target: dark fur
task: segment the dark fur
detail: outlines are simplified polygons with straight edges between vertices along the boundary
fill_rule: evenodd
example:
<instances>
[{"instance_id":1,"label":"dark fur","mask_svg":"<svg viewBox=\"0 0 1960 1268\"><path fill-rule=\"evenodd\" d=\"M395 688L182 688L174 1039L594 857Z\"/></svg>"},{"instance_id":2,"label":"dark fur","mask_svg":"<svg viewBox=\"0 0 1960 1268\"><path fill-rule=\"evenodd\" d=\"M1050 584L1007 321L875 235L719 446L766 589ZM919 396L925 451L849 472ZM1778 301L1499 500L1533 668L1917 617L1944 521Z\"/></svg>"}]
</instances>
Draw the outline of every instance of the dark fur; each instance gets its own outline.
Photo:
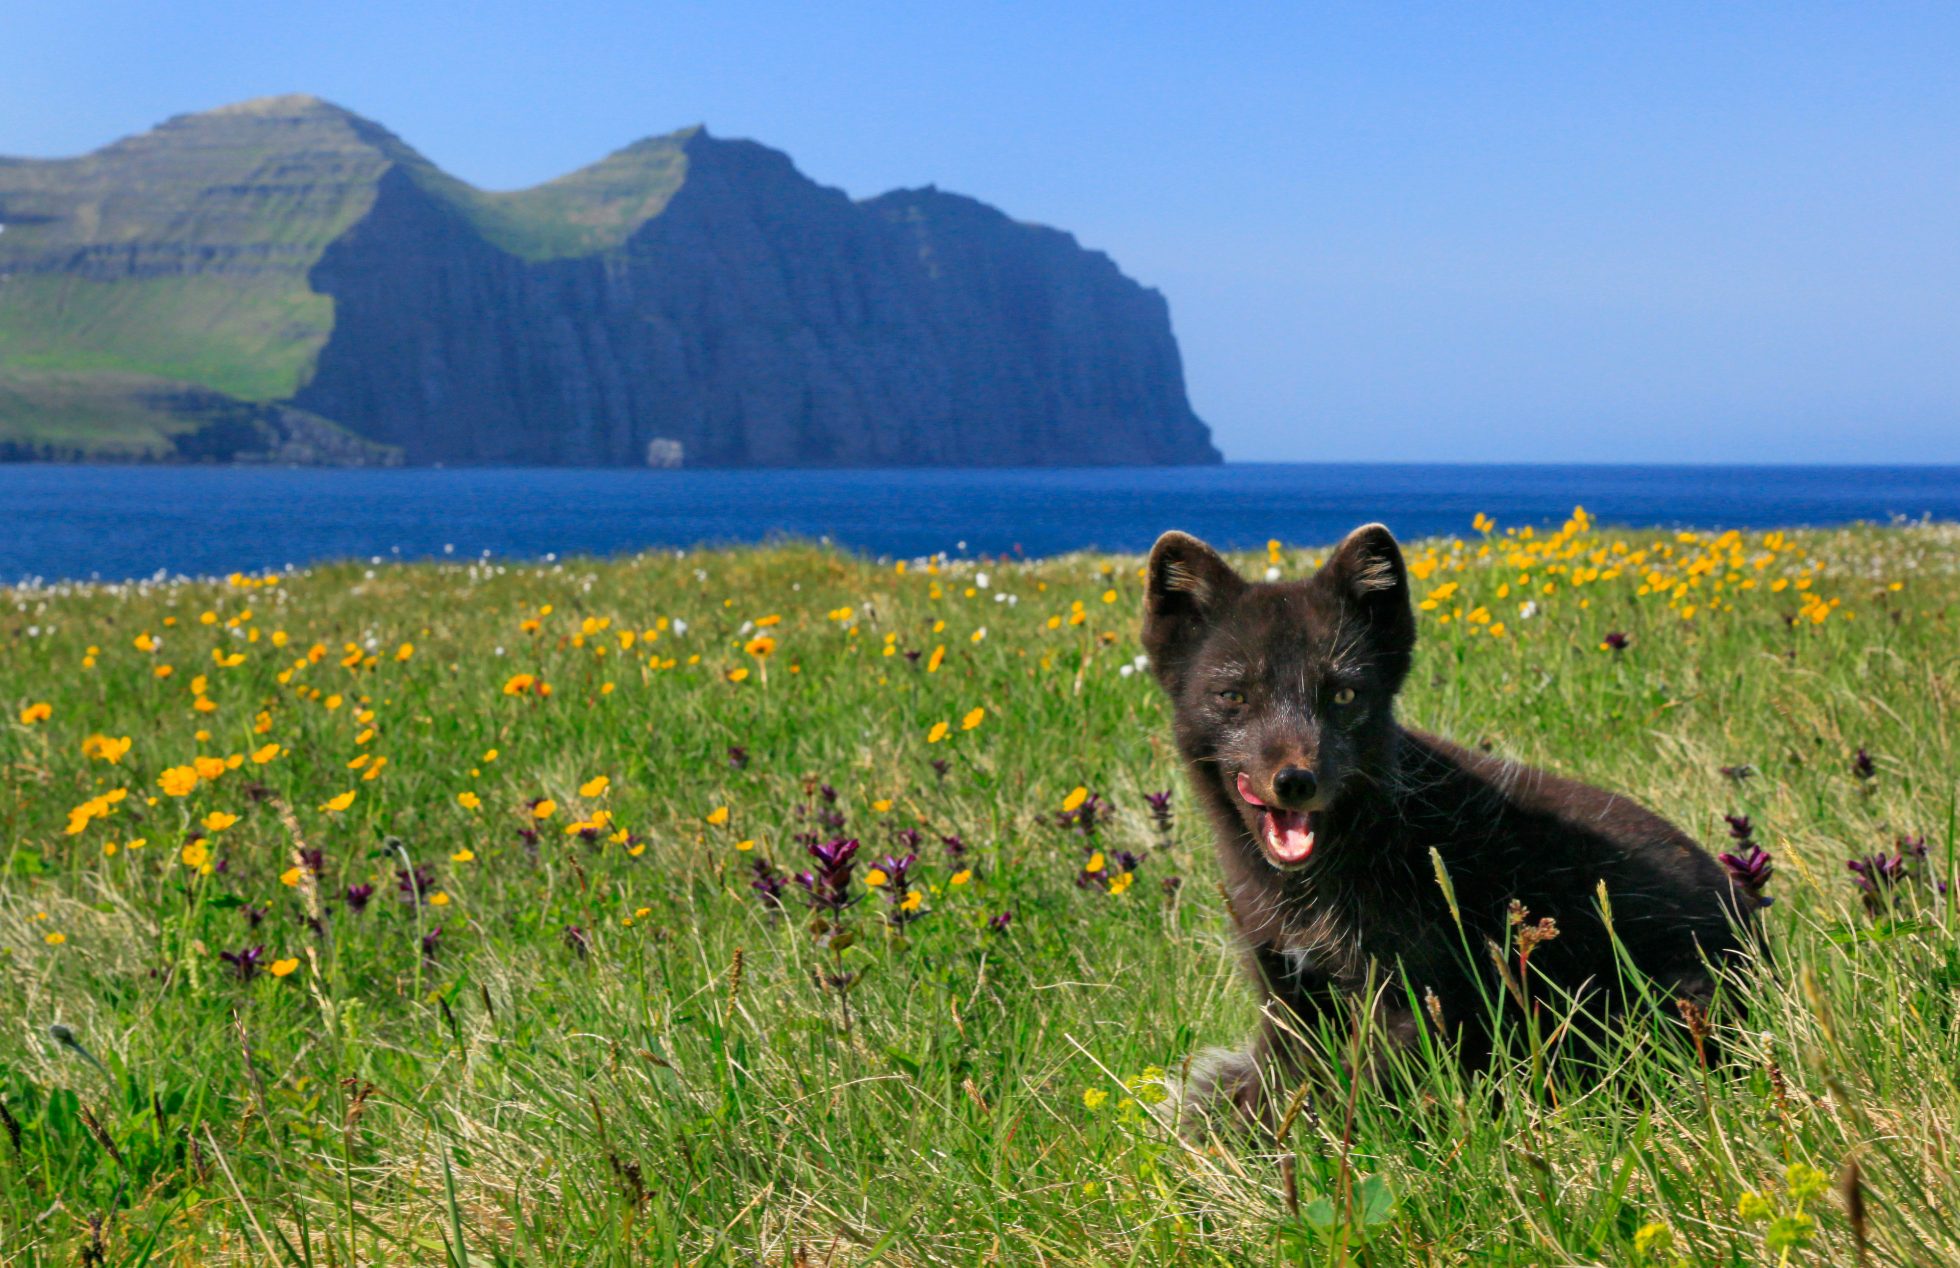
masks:
<instances>
[{"instance_id":1,"label":"dark fur","mask_svg":"<svg viewBox=\"0 0 1960 1268\"><path fill-rule=\"evenodd\" d=\"M1616 937L1656 992L1708 1005L1723 967L1744 957L1751 904L1695 840L1628 798L1479 753L1398 725L1392 705L1412 662L1416 621L1401 552L1385 527L1371 524L1352 533L1310 580L1279 584L1249 583L1206 545L1182 533L1165 533L1151 553L1143 635L1156 675L1173 702L1176 738L1199 797L1214 822L1226 888L1268 1020L1250 1050L1218 1064L1200 1079L1194 1095L1229 1098L1254 1120L1272 1120L1271 1088L1283 1097L1307 1067L1299 1033L1340 1018L1374 978L1374 1032L1384 1043L1411 1043L1439 1007L1444 1029L1469 1066L1482 1066L1493 1050L1488 998L1507 997L1487 947L1507 945L1510 903L1556 921L1559 936L1532 951L1532 973L1585 1000L1585 1015L1600 1024L1632 1004L1599 909L1598 888L1604 882ZM1278 805L1272 776L1284 766L1312 770L1319 788L1295 809L1310 812L1316 844L1303 865L1282 870L1260 844L1258 812L1235 789L1241 771L1262 800ZM1447 868L1467 935L1459 932L1435 873L1432 848Z\"/></svg>"}]
</instances>

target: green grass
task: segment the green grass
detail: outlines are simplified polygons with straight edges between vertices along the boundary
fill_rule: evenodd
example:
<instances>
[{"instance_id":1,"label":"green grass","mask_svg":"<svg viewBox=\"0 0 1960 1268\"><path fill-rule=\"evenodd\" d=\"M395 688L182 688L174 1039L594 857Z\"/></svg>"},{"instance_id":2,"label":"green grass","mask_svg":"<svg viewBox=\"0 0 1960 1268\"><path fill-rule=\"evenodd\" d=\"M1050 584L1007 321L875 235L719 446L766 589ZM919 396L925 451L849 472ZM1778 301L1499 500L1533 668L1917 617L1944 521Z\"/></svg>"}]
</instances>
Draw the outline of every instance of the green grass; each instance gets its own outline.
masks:
<instances>
[{"instance_id":1,"label":"green grass","mask_svg":"<svg viewBox=\"0 0 1960 1268\"><path fill-rule=\"evenodd\" d=\"M37 372L0 368L0 441L50 447L59 452L82 451L110 458L162 457L171 451L171 437L195 429L197 422L157 407L149 399L154 393L185 390L186 385L144 376L109 372Z\"/></svg>"},{"instance_id":2,"label":"green grass","mask_svg":"<svg viewBox=\"0 0 1960 1268\"><path fill-rule=\"evenodd\" d=\"M291 395L307 378L332 326L333 300L308 289L303 275L269 274L245 284L217 275L97 280L44 272L0 280L0 345L6 348L5 366L10 369L59 372L75 377L98 371L112 391L114 374L141 375L204 385L249 401L267 401Z\"/></svg>"},{"instance_id":3,"label":"green grass","mask_svg":"<svg viewBox=\"0 0 1960 1268\"><path fill-rule=\"evenodd\" d=\"M1417 546L1423 639L1402 712L1409 721L1635 794L1711 843L1743 812L1777 860L1767 920L1778 963L1707 1073L1634 1028L1615 1080L1543 1091L1525 1058L1468 1081L1421 1059L1389 1093L1333 1086L1284 1142L1177 1139L1143 1107L1198 1049L1241 1040L1255 1016L1154 684L1134 671L1137 558L905 569L798 546L556 565L329 567L262 585L211 583L11 591L1 650L0 1092L19 1139L0 1138L0 1260L22 1266L82 1263L98 1219L107 1263L1518 1263L1854 1263L1839 1175L1856 1160L1871 1263L1948 1263L1960 1256L1953 903L1916 881L1870 912L1844 862L1924 833L1934 872L1953 871L1960 537L1951 526L1721 537L1589 531ZM825 780L863 848L847 947L822 946L794 884L778 917L749 888L755 858L794 871ZM921 830L923 916L896 936L865 873L902 827ZM1108 802L1095 845L1144 854L1126 891L1076 883L1086 844L1054 821L1077 786ZM177 797L159 778L201 755L240 763ZM260 944L291 973L243 981L219 953ZM441 906L396 899L404 862L428 868ZM1173 830L1160 838L1142 794L1175 787ZM117 762L82 751L91 735L131 739ZM938 839L955 832L970 846L964 884ZM1320 553L1282 549L1275 567L1301 576ZM296 848L322 851L324 876L293 870ZM59 1021L102 1068L47 1037ZM352 883L376 886L365 913L345 910ZM592 842L565 829L610 812ZM817 979L855 974L845 1001ZM520 673L552 688L507 694Z\"/></svg>"}]
</instances>

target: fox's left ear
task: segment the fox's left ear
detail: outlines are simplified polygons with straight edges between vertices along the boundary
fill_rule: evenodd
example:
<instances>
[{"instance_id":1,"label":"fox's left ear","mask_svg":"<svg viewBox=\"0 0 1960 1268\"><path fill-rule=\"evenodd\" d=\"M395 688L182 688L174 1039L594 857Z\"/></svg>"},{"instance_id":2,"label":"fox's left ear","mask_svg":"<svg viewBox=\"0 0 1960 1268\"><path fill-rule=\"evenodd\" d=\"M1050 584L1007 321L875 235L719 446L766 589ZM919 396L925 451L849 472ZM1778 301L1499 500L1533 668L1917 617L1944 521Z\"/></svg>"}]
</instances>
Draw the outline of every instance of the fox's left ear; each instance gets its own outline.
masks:
<instances>
[{"instance_id":1,"label":"fox's left ear","mask_svg":"<svg viewBox=\"0 0 1960 1268\"><path fill-rule=\"evenodd\" d=\"M1356 529L1345 538L1321 569L1321 576L1336 590L1342 603L1368 623L1371 649L1398 682L1407 671L1415 639L1415 624L1406 567L1398 544L1386 526L1375 522Z\"/></svg>"}]
</instances>

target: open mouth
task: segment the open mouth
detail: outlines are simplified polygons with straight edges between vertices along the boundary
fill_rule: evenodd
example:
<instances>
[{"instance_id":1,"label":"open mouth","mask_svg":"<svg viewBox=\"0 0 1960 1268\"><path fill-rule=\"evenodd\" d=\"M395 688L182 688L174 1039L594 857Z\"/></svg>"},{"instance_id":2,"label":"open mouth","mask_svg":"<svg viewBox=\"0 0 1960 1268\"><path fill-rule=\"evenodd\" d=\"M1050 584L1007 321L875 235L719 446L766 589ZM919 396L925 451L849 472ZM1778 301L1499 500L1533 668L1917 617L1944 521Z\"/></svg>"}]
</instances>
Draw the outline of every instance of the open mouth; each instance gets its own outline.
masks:
<instances>
[{"instance_id":1,"label":"open mouth","mask_svg":"<svg viewBox=\"0 0 1960 1268\"><path fill-rule=\"evenodd\" d=\"M1306 863L1316 843L1309 812L1286 810L1268 805L1255 794L1247 776L1242 772L1237 775L1236 786L1239 795L1250 805L1258 809L1258 834L1269 859L1278 867L1293 867Z\"/></svg>"}]
</instances>

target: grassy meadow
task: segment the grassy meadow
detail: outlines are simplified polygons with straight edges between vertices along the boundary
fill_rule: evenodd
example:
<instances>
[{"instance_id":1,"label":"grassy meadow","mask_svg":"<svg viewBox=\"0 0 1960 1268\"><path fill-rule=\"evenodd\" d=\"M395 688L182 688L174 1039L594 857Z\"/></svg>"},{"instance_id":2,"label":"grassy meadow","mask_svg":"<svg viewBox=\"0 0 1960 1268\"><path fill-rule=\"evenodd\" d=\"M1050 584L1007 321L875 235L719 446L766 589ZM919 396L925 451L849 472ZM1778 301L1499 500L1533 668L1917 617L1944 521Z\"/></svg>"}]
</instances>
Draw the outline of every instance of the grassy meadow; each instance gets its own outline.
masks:
<instances>
[{"instance_id":1,"label":"grassy meadow","mask_svg":"<svg viewBox=\"0 0 1960 1268\"><path fill-rule=\"evenodd\" d=\"M1911 1264L1960 1262L1960 966L1951 880L1960 756L1960 531L1949 525L1721 535L1602 529L1580 514L1556 532L1466 525L1462 538L1407 544L1422 626L1406 721L1638 796L1717 849L1771 856L1765 916L1776 962L1707 1071L1633 1035L1611 1080L1543 1082L1523 1057L1469 1080L1432 1054L1375 1091L1337 1085L1291 1118L1284 1141L1179 1138L1153 1112L1194 1052L1239 1042L1255 1023L1211 855L1136 641L1139 558L872 561L801 545L589 561L330 566L281 576L0 591L0 1263L585 1264ZM1304 576L1327 549L1277 544L1237 560L1251 575Z\"/></svg>"}]
</instances>

